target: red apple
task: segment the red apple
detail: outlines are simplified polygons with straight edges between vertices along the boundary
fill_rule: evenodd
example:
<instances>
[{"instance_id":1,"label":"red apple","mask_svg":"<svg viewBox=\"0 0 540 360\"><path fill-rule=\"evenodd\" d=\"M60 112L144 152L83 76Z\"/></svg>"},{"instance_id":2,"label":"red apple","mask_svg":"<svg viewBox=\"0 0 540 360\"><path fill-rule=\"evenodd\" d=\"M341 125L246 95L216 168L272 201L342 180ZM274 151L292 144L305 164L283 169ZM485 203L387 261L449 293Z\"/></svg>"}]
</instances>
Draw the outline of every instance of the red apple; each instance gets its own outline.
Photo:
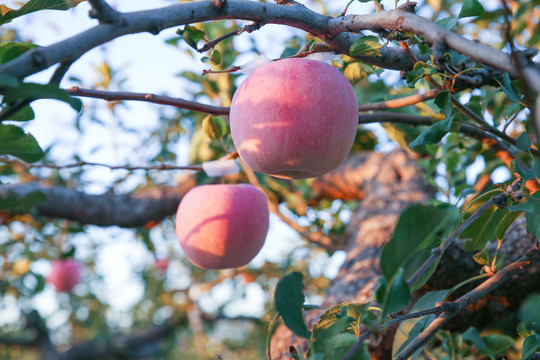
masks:
<instances>
[{"instance_id":1,"label":"red apple","mask_svg":"<svg viewBox=\"0 0 540 360\"><path fill-rule=\"evenodd\" d=\"M211 269L237 268L245 265L255 257L263 245L269 226L269 214L266 196L261 191L250 185L244 184L234 185L222 184L220 185L204 185L193 188L184 196L178 208L176 219L176 232L181 246L189 260L195 265L202 268Z\"/></svg>"},{"instance_id":2,"label":"red apple","mask_svg":"<svg viewBox=\"0 0 540 360\"><path fill-rule=\"evenodd\" d=\"M73 258L69 258L64 260L54 260L52 264L52 268L50 274L47 279L47 282L51 283L55 287L58 292L71 292L75 286L79 283L81 279L80 272L80 266Z\"/></svg>"},{"instance_id":3,"label":"red apple","mask_svg":"<svg viewBox=\"0 0 540 360\"><path fill-rule=\"evenodd\" d=\"M154 265L155 269L163 273L164 273L167 271L169 264L169 259L165 258L161 259L156 259Z\"/></svg>"},{"instance_id":4,"label":"red apple","mask_svg":"<svg viewBox=\"0 0 540 360\"><path fill-rule=\"evenodd\" d=\"M323 62L307 59L284 59L261 66L249 75L235 92L230 109L230 125L233 142L243 161L255 171L287 179L297 179L319 176L336 168L345 158L352 147L358 124L358 106L354 90L346 78L335 68Z\"/></svg>"}]
</instances>

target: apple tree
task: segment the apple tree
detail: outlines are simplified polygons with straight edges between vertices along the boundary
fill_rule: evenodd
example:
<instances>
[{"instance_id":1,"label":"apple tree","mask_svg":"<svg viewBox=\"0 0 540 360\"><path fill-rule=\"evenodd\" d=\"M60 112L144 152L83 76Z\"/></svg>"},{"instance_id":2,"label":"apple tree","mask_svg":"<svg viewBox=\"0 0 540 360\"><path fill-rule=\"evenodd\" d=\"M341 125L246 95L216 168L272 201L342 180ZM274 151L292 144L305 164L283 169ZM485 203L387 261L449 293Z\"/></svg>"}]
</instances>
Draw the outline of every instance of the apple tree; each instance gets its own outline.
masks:
<instances>
[{"instance_id":1,"label":"apple tree","mask_svg":"<svg viewBox=\"0 0 540 360\"><path fill-rule=\"evenodd\" d=\"M273 1L228 0L164 1L168 6L133 12L122 10L126 3L101 0L32 0L0 6L0 312L0 358L5 359L445 359L540 359L540 63L540 2L536 0L429 0ZM284 249L277 258L265 258L246 265L235 253L259 251L260 245L248 243L227 254L226 270L202 269L190 263L174 234L194 216L209 217L225 189L190 200L190 210L175 218L179 204L188 191L222 183L228 187L255 187L266 196L271 223L265 246ZM140 75L154 76L157 67L148 64L143 74L126 75L104 55L100 64L83 63L100 48L105 54L123 38L149 39L173 49L186 64L176 64L166 92L154 93L130 89L130 80ZM93 20L92 26L43 46L23 30L31 22L58 11L67 14L84 11ZM270 166L278 177L261 173L266 167L252 169L234 134L241 134L258 149L269 143L262 160L281 159ZM315 75L305 75L298 70L305 61L331 63L336 78L316 87L323 68ZM126 242L131 277L108 288L106 279L122 271L115 243ZM236 226L231 238L244 235L243 224L259 235L263 227L242 218L251 212L236 208L227 213ZM327 166L325 157L341 145L340 135L353 142L346 158L319 172L303 170ZM309 155L299 170L288 150L290 132L279 124L296 122L304 124L294 130L293 150ZM347 85L354 89L353 126L334 126L346 116L347 95L334 96ZM43 103L72 120L57 127L54 119L40 116ZM282 70L267 76L277 87L251 77L270 63ZM234 96L248 80L246 95L253 103L235 106ZM152 115L143 122L129 110L143 102ZM273 132L263 132L253 125L269 112ZM55 128L53 143L44 145L40 133ZM276 111L299 88L305 94ZM296 243L272 227L282 227L295 234ZM89 142L95 148L84 151L68 144ZM171 96L182 86L186 97ZM152 53L151 49L136 48L139 55ZM260 95L266 100L259 106L253 99ZM337 262L337 273L326 271ZM297 74L292 85L285 78ZM103 147L108 138L115 146Z\"/></svg>"}]
</instances>

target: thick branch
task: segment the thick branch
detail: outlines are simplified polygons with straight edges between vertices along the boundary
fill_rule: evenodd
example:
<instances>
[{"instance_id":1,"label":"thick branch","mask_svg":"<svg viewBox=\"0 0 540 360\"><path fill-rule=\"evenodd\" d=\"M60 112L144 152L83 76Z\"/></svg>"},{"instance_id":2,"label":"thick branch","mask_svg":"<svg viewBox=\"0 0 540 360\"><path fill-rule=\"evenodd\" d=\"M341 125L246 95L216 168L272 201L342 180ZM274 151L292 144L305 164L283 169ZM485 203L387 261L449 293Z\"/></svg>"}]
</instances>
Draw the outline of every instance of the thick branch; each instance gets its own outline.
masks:
<instances>
[{"instance_id":1,"label":"thick branch","mask_svg":"<svg viewBox=\"0 0 540 360\"><path fill-rule=\"evenodd\" d=\"M97 98L109 101L119 101L128 100L141 101L174 106L178 108L215 115L225 115L229 113L229 107L221 107L203 104L178 98L146 93L120 92L105 91L89 89L84 89L77 87L73 87L70 89L66 89L67 92L75 96Z\"/></svg>"},{"instance_id":2,"label":"thick branch","mask_svg":"<svg viewBox=\"0 0 540 360\"><path fill-rule=\"evenodd\" d=\"M348 54L350 47L360 35L348 33L339 34L335 32L329 35L327 25L333 18L319 14L299 4L285 6L269 3L265 3L242 0L229 0L221 7L217 7L209 0L182 3L169 6L164 8L121 14L122 21L116 24L100 24L84 32L60 42L46 47L33 49L0 67L0 73L22 78L45 69L59 62L74 61L90 50L123 35L145 32L156 34L164 29L199 22L222 19L237 19L250 20L258 23L287 25L303 30L330 43L336 52ZM383 47L381 51L381 56L369 56L357 57L362 61L386 68L393 69L408 70L412 69L413 64L403 50L393 47Z\"/></svg>"},{"instance_id":3,"label":"thick branch","mask_svg":"<svg viewBox=\"0 0 540 360\"><path fill-rule=\"evenodd\" d=\"M74 345L65 352L60 354L56 360L80 360L91 359L126 358L136 358L147 357L160 350L158 343L173 332L177 327L187 323L184 317L175 320L166 322L160 325L156 325L149 329L139 334L132 334L116 338L106 343L102 343L94 341Z\"/></svg>"},{"instance_id":4,"label":"thick branch","mask_svg":"<svg viewBox=\"0 0 540 360\"><path fill-rule=\"evenodd\" d=\"M176 187L156 187L131 194L118 195L109 193L101 195L90 195L72 189L60 187L52 187L36 182L24 184L8 185L0 185L0 192L8 195L23 196L32 192L39 191L47 194L48 200L37 206L38 214L42 216L72 220L87 224L92 224L100 226L139 227L150 221L160 221L165 217L174 214L183 195L197 184L193 175L188 175L183 177Z\"/></svg>"},{"instance_id":5,"label":"thick branch","mask_svg":"<svg viewBox=\"0 0 540 360\"><path fill-rule=\"evenodd\" d=\"M506 71L514 77L519 77L520 73L518 69L520 65L513 62L511 55L475 41L467 39L442 27L434 22L409 12L398 10L392 10L368 15L351 15L330 20L328 24L328 31L332 34L337 34L347 31L356 31L369 30L377 32L383 29L394 31L410 31L423 37L432 44L443 44L481 63ZM536 91L540 91L540 72L534 65L523 68L523 73L530 81L531 85Z\"/></svg>"}]
</instances>

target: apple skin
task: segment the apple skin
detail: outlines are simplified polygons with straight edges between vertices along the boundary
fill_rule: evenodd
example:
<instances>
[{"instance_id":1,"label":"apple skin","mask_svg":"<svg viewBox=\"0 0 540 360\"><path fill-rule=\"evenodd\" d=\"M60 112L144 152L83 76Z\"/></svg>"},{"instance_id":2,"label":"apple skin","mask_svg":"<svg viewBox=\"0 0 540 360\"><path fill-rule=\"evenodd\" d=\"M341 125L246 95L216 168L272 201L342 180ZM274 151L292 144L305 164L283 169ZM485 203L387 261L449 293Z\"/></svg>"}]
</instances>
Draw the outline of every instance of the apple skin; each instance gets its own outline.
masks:
<instances>
[{"instance_id":1,"label":"apple skin","mask_svg":"<svg viewBox=\"0 0 540 360\"><path fill-rule=\"evenodd\" d=\"M47 278L47 282L51 283L55 287L58 292L71 292L75 286L81 281L80 266L73 258L69 258L64 260L54 260L52 264L52 268L50 273Z\"/></svg>"},{"instance_id":2,"label":"apple skin","mask_svg":"<svg viewBox=\"0 0 540 360\"><path fill-rule=\"evenodd\" d=\"M242 160L255 171L286 179L298 179L320 176L336 168L347 156L353 144L358 124L358 106L355 93L350 83L337 69L323 62L309 59L285 59L264 65L252 72L242 83L234 94L230 110L230 125L232 138Z\"/></svg>"},{"instance_id":3,"label":"apple skin","mask_svg":"<svg viewBox=\"0 0 540 360\"><path fill-rule=\"evenodd\" d=\"M180 244L188 259L196 266L207 269L218 269L235 268L243 266L250 262L258 253L263 246L269 227L269 213L266 196L259 190L251 185L243 184L234 185L226 184L218 185L204 185L193 188L184 196L178 208L176 216L176 231Z\"/></svg>"}]
</instances>

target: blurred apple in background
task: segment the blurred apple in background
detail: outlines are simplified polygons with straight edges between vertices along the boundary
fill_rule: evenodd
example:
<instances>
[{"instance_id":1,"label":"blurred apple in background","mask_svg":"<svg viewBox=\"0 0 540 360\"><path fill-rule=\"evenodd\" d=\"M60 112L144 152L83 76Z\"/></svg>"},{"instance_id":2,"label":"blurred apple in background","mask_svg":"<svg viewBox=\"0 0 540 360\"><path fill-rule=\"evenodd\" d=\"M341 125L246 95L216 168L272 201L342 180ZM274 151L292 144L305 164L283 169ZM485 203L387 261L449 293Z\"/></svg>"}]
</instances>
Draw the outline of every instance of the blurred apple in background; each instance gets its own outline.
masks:
<instances>
[{"instance_id":1,"label":"blurred apple in background","mask_svg":"<svg viewBox=\"0 0 540 360\"><path fill-rule=\"evenodd\" d=\"M47 278L47 282L52 284L58 292L71 292L75 286L81 281L80 269L80 265L72 258L61 260L54 260L52 264L52 268L50 274Z\"/></svg>"},{"instance_id":2,"label":"blurred apple in background","mask_svg":"<svg viewBox=\"0 0 540 360\"><path fill-rule=\"evenodd\" d=\"M353 144L358 125L358 106L356 96L352 86L341 72L324 62L308 59L283 59L264 65L252 72L242 83L234 94L230 110L230 125L233 142L243 161L255 171L286 179L295 179L316 177L335 169L347 156Z\"/></svg>"},{"instance_id":3,"label":"blurred apple in background","mask_svg":"<svg viewBox=\"0 0 540 360\"><path fill-rule=\"evenodd\" d=\"M259 190L251 185L243 184L233 185L221 184L219 185L204 185L193 188L185 195L180 204L176 216L176 231L180 244L188 259L195 265L202 268L213 269L238 268L245 265L254 258L263 246L269 227L269 213L266 196Z\"/></svg>"},{"instance_id":4,"label":"blurred apple in background","mask_svg":"<svg viewBox=\"0 0 540 360\"><path fill-rule=\"evenodd\" d=\"M165 259L156 259L154 265L155 269L163 273L164 273L167 271L169 264L169 259L163 258Z\"/></svg>"}]
</instances>

